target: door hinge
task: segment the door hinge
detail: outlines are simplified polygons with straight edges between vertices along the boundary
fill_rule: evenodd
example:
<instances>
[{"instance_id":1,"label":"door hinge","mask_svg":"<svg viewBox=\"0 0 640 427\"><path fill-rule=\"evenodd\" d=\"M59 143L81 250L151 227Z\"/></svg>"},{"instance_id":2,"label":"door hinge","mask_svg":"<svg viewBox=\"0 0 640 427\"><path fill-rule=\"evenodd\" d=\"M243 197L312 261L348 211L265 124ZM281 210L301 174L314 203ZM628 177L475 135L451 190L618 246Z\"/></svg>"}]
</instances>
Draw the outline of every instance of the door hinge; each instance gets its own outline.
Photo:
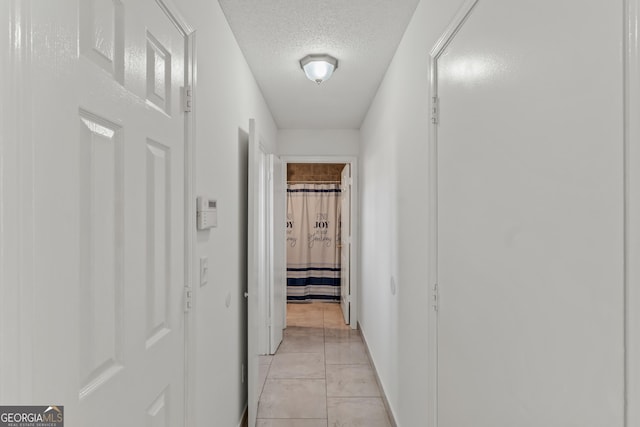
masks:
<instances>
[{"instance_id":1,"label":"door hinge","mask_svg":"<svg viewBox=\"0 0 640 427\"><path fill-rule=\"evenodd\" d=\"M185 285L184 290L184 311L185 313L190 311L193 305L193 292L191 288Z\"/></svg>"},{"instance_id":2,"label":"door hinge","mask_svg":"<svg viewBox=\"0 0 640 427\"><path fill-rule=\"evenodd\" d=\"M437 312L439 308L439 293L438 284L436 283L433 288L433 304L432 304L434 311L436 311Z\"/></svg>"},{"instance_id":3,"label":"door hinge","mask_svg":"<svg viewBox=\"0 0 640 427\"><path fill-rule=\"evenodd\" d=\"M431 120L432 124L438 124L439 122L439 98L437 97L432 97L431 114Z\"/></svg>"},{"instance_id":4,"label":"door hinge","mask_svg":"<svg viewBox=\"0 0 640 427\"><path fill-rule=\"evenodd\" d=\"M192 88L189 84L189 86L185 86L182 88L183 96L183 104L184 112L191 112L192 110L192 105L193 97L192 92Z\"/></svg>"}]
</instances>

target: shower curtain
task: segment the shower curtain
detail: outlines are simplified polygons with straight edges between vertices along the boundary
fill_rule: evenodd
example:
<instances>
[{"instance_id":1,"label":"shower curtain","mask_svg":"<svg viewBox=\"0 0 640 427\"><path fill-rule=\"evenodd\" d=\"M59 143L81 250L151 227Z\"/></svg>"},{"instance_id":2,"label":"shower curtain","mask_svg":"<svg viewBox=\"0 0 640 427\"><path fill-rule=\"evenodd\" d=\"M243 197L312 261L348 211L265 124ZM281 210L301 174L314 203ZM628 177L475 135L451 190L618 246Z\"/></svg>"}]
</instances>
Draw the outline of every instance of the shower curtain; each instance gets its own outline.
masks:
<instances>
[{"instance_id":1,"label":"shower curtain","mask_svg":"<svg viewBox=\"0 0 640 427\"><path fill-rule=\"evenodd\" d=\"M340 301L340 250L339 246L340 196L340 184L288 184L287 189L287 301L300 301L317 300Z\"/></svg>"}]
</instances>

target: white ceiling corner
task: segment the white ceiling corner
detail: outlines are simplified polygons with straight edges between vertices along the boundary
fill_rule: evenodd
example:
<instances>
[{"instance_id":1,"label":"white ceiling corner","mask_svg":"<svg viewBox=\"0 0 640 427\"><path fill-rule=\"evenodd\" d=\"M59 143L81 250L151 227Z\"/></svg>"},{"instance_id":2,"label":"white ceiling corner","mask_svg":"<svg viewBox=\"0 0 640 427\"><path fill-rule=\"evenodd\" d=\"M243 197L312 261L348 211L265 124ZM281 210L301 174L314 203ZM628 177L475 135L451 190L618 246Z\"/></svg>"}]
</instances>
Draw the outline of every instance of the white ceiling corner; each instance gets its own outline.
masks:
<instances>
[{"instance_id":1,"label":"white ceiling corner","mask_svg":"<svg viewBox=\"0 0 640 427\"><path fill-rule=\"evenodd\" d=\"M358 129L365 115L419 0L218 0L279 128L284 129ZM319 85L307 80L297 61L310 53L327 53L339 59L338 68L331 79Z\"/></svg>"}]
</instances>

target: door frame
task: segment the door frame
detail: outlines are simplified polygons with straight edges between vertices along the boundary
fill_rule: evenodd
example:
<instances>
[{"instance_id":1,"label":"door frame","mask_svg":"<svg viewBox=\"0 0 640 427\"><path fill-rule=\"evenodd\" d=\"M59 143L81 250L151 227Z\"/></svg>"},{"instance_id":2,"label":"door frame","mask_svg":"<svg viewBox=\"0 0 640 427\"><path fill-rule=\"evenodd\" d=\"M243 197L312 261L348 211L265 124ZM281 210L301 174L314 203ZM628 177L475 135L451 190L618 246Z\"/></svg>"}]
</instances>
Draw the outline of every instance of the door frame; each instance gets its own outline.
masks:
<instances>
[{"instance_id":1,"label":"door frame","mask_svg":"<svg viewBox=\"0 0 640 427\"><path fill-rule=\"evenodd\" d=\"M624 84L623 88L624 100L624 267L624 300L625 306L624 321L625 353L624 357L625 383L624 397L625 405L625 427L635 426L640 424L640 347L640 289L637 285L640 278L640 197L640 34L638 27L640 20L640 0L624 0L624 35L623 40Z\"/></svg>"},{"instance_id":2,"label":"door frame","mask_svg":"<svg viewBox=\"0 0 640 427\"><path fill-rule=\"evenodd\" d=\"M358 173L358 158L355 156L298 156L282 155L281 157L285 171L289 163L340 163L349 164L351 168L351 177L352 181L350 202L351 206L351 234L350 257L350 324L351 329L357 329L358 322L359 302L358 296L359 284L358 280L359 274L359 218ZM286 224L274 224L274 232L286 234ZM282 178L284 181L284 187L286 190L286 171ZM286 328L286 294L285 296L285 326Z\"/></svg>"},{"instance_id":3,"label":"door frame","mask_svg":"<svg viewBox=\"0 0 640 427\"><path fill-rule=\"evenodd\" d=\"M255 118L249 118L249 125L247 196L247 290L244 295L247 300L247 410L248 422L251 427L255 424L259 396L257 392L258 380L258 355L268 354L268 346L270 335L266 322L270 299L269 272L271 259L268 248L268 242L271 216L267 211L269 178L268 174L269 154L263 141L265 140L257 126ZM267 348L266 354L263 348Z\"/></svg>"},{"instance_id":4,"label":"door frame","mask_svg":"<svg viewBox=\"0 0 640 427\"><path fill-rule=\"evenodd\" d=\"M172 0L154 0L185 39L185 87L190 86L192 91L191 112L185 113L184 122L184 222L184 282L183 286L191 291L193 296L192 300L196 301L199 286L195 286L200 267L196 265L197 240L195 194L196 164L196 99L195 92L197 77L196 31L183 16ZM194 304L190 311L183 311L184 331L184 427L195 427L195 415L196 375L196 322L195 324L197 306Z\"/></svg>"},{"instance_id":5,"label":"door frame","mask_svg":"<svg viewBox=\"0 0 640 427\"><path fill-rule=\"evenodd\" d=\"M276 346L273 339L275 290L277 285L276 280L276 272L279 267L275 265L274 256L276 231L275 226L275 203L274 182L280 178L273 175L273 157L279 157L267 149L260 135L258 134L257 170L256 175L259 182L256 195L258 207L257 211L259 216L258 226L259 251L257 255L258 269L258 311L257 315L258 321L257 329L258 339L258 355L265 355L274 354L280 343Z\"/></svg>"},{"instance_id":6,"label":"door frame","mask_svg":"<svg viewBox=\"0 0 640 427\"><path fill-rule=\"evenodd\" d=\"M438 427L438 319L437 306L438 258L438 165L437 161L438 145L438 80L437 69L439 60L473 11L480 0L466 0L457 12L431 50L429 56L428 70L429 90L427 101L429 105L430 116L428 118L428 184L428 249L427 259L428 267L429 304L428 323L428 414L427 427Z\"/></svg>"},{"instance_id":7,"label":"door frame","mask_svg":"<svg viewBox=\"0 0 640 427\"><path fill-rule=\"evenodd\" d=\"M278 310L277 292L280 287L284 297L284 301L286 305L286 281L286 269L284 263L277 265L278 256L286 262L286 240L284 233L280 235L281 241L277 240L275 226L278 222L277 207L280 203L281 223L286 219L281 216L286 216L286 194L281 194L282 198L279 203L276 188L276 183L282 184L282 177L286 177L284 170L284 163L279 155L271 153L267 155L267 169L266 173L268 177L267 193L266 197L268 202L266 226L268 237L267 245L268 261L268 276L269 288L267 297L268 313L268 354L275 354L283 338L283 331L286 326L286 314L282 309ZM274 332L280 323L276 321L277 315L276 310L280 311L282 322L282 331ZM276 164L279 160L281 175L276 175Z\"/></svg>"},{"instance_id":8,"label":"door frame","mask_svg":"<svg viewBox=\"0 0 640 427\"><path fill-rule=\"evenodd\" d=\"M351 319L350 300L351 298L350 289L347 295L348 300L346 310L344 300L345 296L344 285L344 277L350 275L351 270L350 247L351 249L351 184L352 180L351 173L351 164L345 164L342 168L340 175L340 183L342 187L340 195L338 199L338 205L340 209L339 221L340 225L340 242L336 241L340 248L340 278L341 282L340 291L340 307L344 319ZM349 234L349 240L345 242L344 238L345 234L345 223L347 224L346 228ZM348 221L342 221L347 211L349 215ZM345 264L348 268L349 274L343 275L345 268ZM348 209L344 208L345 201L348 205ZM350 249L348 251L342 250L346 247ZM348 280L349 288L351 288L350 280ZM348 261L343 263L343 259ZM344 187L347 187L346 192ZM346 181L348 177L349 182Z\"/></svg>"},{"instance_id":9,"label":"door frame","mask_svg":"<svg viewBox=\"0 0 640 427\"><path fill-rule=\"evenodd\" d=\"M0 146L3 154L0 159L0 225L13 224L12 228L3 230L0 246L1 258L0 280L3 284L0 288L0 365L0 372L5 380L0 383L0 396L10 391L19 395L16 404L30 404L33 400L33 332L36 328L33 301L35 297L33 268L35 253L34 243L35 231L33 220L35 210L34 201L34 156L36 148L31 129L33 121L33 97L31 87L33 67L31 37L33 27L31 23L31 1L5 1L0 7L0 17L12 28L0 37L1 45L11 48L2 64L3 78L0 82L0 94L7 104L13 107L1 110L0 124L4 133L0 137ZM13 254L9 260L6 254Z\"/></svg>"}]
</instances>

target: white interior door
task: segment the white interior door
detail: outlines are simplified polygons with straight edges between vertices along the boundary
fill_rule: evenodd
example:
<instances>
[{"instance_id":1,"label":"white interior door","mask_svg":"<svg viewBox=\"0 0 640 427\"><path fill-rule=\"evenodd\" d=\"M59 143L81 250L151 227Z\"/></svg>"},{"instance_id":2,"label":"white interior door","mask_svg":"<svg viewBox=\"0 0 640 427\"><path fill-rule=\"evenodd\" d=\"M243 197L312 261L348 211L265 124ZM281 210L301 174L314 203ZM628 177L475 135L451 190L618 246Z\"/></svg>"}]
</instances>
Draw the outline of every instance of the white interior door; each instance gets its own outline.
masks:
<instances>
[{"instance_id":1,"label":"white interior door","mask_svg":"<svg viewBox=\"0 0 640 427\"><path fill-rule=\"evenodd\" d=\"M277 156L271 153L270 157L271 171L271 183L270 194L272 215L269 224L271 228L271 258L270 265L272 273L270 303L270 316L271 320L270 337L270 353L274 354L282 341L285 326L286 306L286 276L285 235L286 213L286 193L284 177L284 168L282 160Z\"/></svg>"},{"instance_id":2,"label":"white interior door","mask_svg":"<svg viewBox=\"0 0 640 427\"><path fill-rule=\"evenodd\" d=\"M350 165L346 164L343 169L341 175L341 190L340 201L341 205L340 218L341 230L340 228L341 250L341 307L346 325L350 323L350 270L351 234L351 182Z\"/></svg>"},{"instance_id":3,"label":"white interior door","mask_svg":"<svg viewBox=\"0 0 640 427\"><path fill-rule=\"evenodd\" d=\"M24 142L33 150L24 161L29 163L29 180L22 189L31 199L32 213L21 220L21 225L33 231L32 237L19 242L32 286L19 303L21 312L32 313L28 323L17 323L28 328L31 348L21 355L30 372L29 391L19 397L2 395L3 402L56 402L65 406L66 424L77 426L184 426L185 370L185 328L183 303L185 236L185 115L181 108L181 88L185 83L186 39L158 1L84 0L80 2L21 2L18 28L27 36L30 43L11 47L30 50L12 58L24 61L26 97L33 90L33 106L28 113L30 121Z\"/></svg>"},{"instance_id":4,"label":"white interior door","mask_svg":"<svg viewBox=\"0 0 640 427\"><path fill-rule=\"evenodd\" d=\"M80 2L80 32L79 97L77 127L79 134L78 144L80 227L79 349L80 391L79 425L113 425L113 420L96 414L115 413L128 425L184 426L185 368L185 331L183 296L185 273L184 163L185 141L185 115L181 103L181 91L185 81L185 38L156 1L127 2L126 6L118 1L92 0Z\"/></svg>"},{"instance_id":5,"label":"white interior door","mask_svg":"<svg viewBox=\"0 0 640 427\"><path fill-rule=\"evenodd\" d=\"M260 202L259 197L261 181L260 164L260 151L256 129L255 120L251 119L249 123L248 188L248 198L247 211L248 220L247 265L248 269L247 276L248 300L247 313L248 319L247 323L248 327L248 357L248 411L249 427L254 427L256 423L257 410L259 397L258 380L258 373L259 363L258 359L259 345L259 304L260 240L260 225L261 213L259 209Z\"/></svg>"},{"instance_id":6,"label":"white interior door","mask_svg":"<svg viewBox=\"0 0 640 427\"><path fill-rule=\"evenodd\" d=\"M437 127L437 258L439 301L437 328L437 414L439 427L545 426L622 427L624 407L623 330L623 226L621 103L620 16L609 0L591 1L587 9L581 1L553 0L522 2L481 0L436 60L437 95L440 109Z\"/></svg>"}]
</instances>

